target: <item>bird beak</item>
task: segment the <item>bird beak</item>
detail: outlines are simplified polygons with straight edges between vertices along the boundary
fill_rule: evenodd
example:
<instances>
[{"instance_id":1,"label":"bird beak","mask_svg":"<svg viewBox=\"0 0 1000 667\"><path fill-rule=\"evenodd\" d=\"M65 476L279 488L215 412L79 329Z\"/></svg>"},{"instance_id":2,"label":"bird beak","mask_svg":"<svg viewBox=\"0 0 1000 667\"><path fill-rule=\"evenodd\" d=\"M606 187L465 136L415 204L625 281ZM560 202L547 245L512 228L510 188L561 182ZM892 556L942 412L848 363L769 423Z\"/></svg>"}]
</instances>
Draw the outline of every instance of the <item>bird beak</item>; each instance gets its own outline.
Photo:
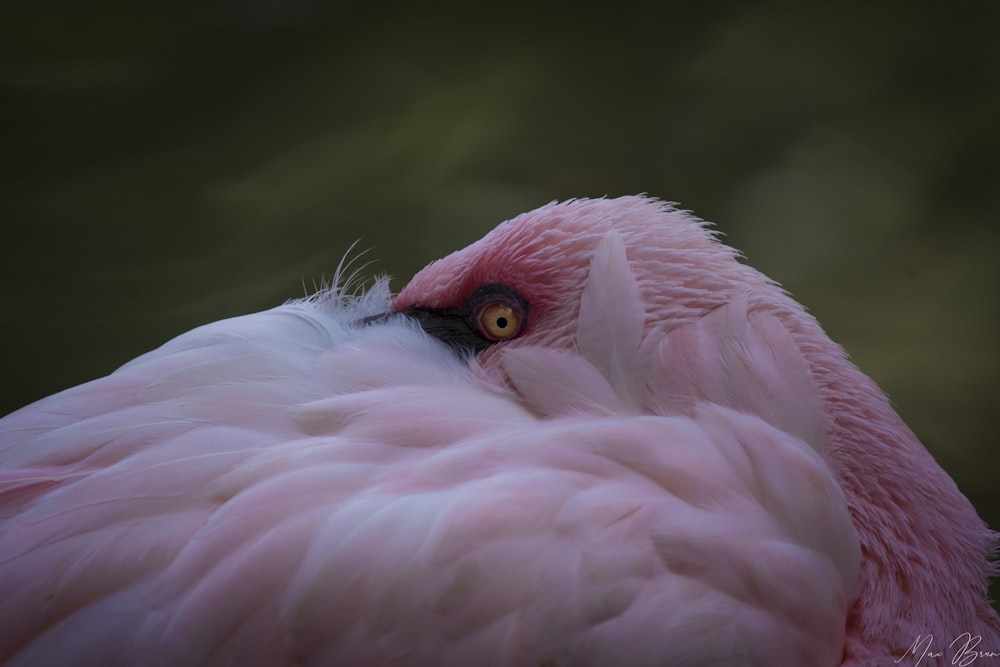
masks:
<instances>
[{"instance_id":1,"label":"bird beak","mask_svg":"<svg viewBox=\"0 0 1000 667\"><path fill-rule=\"evenodd\" d=\"M365 317L355 322L355 326L362 327L383 322L391 316L398 314L390 311L366 317Z\"/></svg>"},{"instance_id":2,"label":"bird beak","mask_svg":"<svg viewBox=\"0 0 1000 667\"><path fill-rule=\"evenodd\" d=\"M366 317L356 321L355 326L367 326L384 322L393 316L403 316L415 321L426 333L455 349L465 352L470 351L475 354L488 348L493 344L479 336L468 322L468 318L456 309L431 309L418 306L411 306L399 311L391 311Z\"/></svg>"}]
</instances>

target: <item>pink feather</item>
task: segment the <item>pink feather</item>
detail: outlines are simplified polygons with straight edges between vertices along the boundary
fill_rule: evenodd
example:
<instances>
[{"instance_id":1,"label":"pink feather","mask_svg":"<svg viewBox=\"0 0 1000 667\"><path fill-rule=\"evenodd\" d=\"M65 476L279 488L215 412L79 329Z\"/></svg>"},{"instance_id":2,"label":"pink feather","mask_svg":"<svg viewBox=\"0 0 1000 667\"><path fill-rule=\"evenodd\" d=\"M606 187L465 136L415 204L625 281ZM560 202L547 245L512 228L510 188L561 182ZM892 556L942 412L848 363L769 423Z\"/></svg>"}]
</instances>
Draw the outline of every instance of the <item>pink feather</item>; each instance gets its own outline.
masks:
<instances>
[{"instance_id":1,"label":"pink feather","mask_svg":"<svg viewBox=\"0 0 1000 667\"><path fill-rule=\"evenodd\" d=\"M957 654L940 641L967 632L1000 651L1000 622L984 596L996 538L874 387L795 301L717 242L698 220L652 199L633 197L552 204L503 224L476 244L429 266L391 302L384 282L356 300L334 291L258 314L211 324L185 334L101 379L42 400L0 420L0 661L4 665L790 665L880 665L917 660L908 647L929 633L951 661ZM402 313L458 310L478 289L499 284L527 303L523 332L470 358L434 339Z\"/></svg>"}]
</instances>

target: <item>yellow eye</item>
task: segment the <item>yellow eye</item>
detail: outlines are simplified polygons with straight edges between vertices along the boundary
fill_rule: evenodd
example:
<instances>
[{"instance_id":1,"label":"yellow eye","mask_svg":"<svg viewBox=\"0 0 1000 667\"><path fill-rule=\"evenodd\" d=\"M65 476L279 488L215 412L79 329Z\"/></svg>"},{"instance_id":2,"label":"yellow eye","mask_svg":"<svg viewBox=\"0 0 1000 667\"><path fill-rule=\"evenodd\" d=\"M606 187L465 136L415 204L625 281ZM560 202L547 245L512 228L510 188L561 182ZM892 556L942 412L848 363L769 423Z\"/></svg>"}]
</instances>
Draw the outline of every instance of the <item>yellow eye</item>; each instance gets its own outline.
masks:
<instances>
[{"instance_id":1,"label":"yellow eye","mask_svg":"<svg viewBox=\"0 0 1000 667\"><path fill-rule=\"evenodd\" d=\"M498 342L509 339L520 333L522 325L521 316L514 308L505 303L493 303L484 307L478 314L478 324L483 336L492 341Z\"/></svg>"}]
</instances>

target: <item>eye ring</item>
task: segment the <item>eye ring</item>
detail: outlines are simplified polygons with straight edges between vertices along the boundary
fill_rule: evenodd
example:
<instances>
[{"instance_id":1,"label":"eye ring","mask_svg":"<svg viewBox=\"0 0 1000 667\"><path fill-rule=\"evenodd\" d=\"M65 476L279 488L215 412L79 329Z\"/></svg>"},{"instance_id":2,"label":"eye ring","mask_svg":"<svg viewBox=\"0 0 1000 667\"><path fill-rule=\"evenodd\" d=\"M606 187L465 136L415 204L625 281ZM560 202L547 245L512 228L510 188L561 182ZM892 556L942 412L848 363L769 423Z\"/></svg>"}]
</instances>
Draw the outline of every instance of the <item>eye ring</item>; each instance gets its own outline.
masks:
<instances>
[{"instance_id":1,"label":"eye ring","mask_svg":"<svg viewBox=\"0 0 1000 667\"><path fill-rule=\"evenodd\" d=\"M476 324L481 336L496 343L508 340L520 334L523 328L524 318L517 308L504 301L495 301L487 304L477 311Z\"/></svg>"}]
</instances>

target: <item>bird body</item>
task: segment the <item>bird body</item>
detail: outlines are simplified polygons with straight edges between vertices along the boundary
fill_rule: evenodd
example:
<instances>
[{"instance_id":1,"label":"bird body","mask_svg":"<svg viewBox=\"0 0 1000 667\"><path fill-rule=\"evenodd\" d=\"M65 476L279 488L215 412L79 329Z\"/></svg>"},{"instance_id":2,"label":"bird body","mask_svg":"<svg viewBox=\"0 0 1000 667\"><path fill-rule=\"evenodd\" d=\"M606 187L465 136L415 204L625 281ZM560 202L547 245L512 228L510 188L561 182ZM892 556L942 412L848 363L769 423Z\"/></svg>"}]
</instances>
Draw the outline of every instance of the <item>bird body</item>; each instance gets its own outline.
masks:
<instances>
[{"instance_id":1,"label":"bird body","mask_svg":"<svg viewBox=\"0 0 1000 667\"><path fill-rule=\"evenodd\" d=\"M107 376L40 401L0 420L0 664L7 665L766 665L879 665L903 656L919 635L982 635L982 648L1000 647L1000 625L984 594L994 536L888 405L883 394L845 359L804 310L687 215L653 200L636 197L552 204L503 224L481 241L426 268L394 299L384 281L357 298L335 289L275 309L194 329ZM927 544L927 534L947 534L947 545Z\"/></svg>"}]
</instances>

